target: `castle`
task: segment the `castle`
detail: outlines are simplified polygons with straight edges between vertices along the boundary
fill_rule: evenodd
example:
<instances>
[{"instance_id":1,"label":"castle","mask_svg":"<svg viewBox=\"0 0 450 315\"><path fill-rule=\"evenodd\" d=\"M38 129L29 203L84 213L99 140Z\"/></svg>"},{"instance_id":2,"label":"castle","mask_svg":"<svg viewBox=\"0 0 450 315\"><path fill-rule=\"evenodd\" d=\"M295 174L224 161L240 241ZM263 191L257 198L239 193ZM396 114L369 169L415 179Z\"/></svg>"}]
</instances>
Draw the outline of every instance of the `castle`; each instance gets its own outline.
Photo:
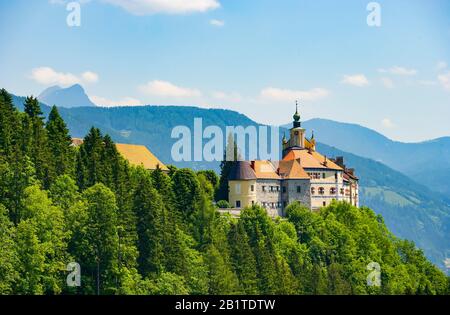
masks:
<instances>
[{"instance_id":1,"label":"castle","mask_svg":"<svg viewBox=\"0 0 450 315\"><path fill-rule=\"evenodd\" d=\"M342 156L335 159L330 159L316 151L316 143L313 133L310 139L305 138L305 129L301 127L300 115L297 108L293 118L293 126L290 130L290 137L289 141L283 135L282 144L282 161L263 160L245 161L234 161L228 177L229 201L232 207L238 210L256 204L263 206L271 216L284 216L284 211L287 205L294 201L298 201L312 210L316 210L328 205L332 200L345 201L358 207L358 180L353 169L347 169Z\"/></svg>"}]
</instances>

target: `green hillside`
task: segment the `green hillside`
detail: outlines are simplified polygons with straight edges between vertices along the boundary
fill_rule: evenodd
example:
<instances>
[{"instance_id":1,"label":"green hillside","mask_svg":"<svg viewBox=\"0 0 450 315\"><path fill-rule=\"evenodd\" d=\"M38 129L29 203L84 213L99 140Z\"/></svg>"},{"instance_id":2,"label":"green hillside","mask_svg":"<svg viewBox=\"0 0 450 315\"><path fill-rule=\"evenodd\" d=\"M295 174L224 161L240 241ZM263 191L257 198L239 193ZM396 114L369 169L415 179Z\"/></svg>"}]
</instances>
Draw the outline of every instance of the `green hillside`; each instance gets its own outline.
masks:
<instances>
[{"instance_id":1,"label":"green hillside","mask_svg":"<svg viewBox=\"0 0 450 315\"><path fill-rule=\"evenodd\" d=\"M356 168L357 175L361 177L361 204L368 206L384 216L386 224L397 236L414 241L434 263L444 269L443 260L450 255L450 244L448 240L450 236L450 224L449 220L450 208L443 200L441 195L431 192L425 187L420 185L401 173L373 160L346 153L320 143L318 149L329 156L345 155L348 166ZM223 128L228 125L259 125L247 117L234 111L217 109L203 109L194 107L176 106L147 106L141 107L99 108L92 107L74 108L69 109L63 108L59 109L73 137L83 137L89 130L91 126L95 126L111 136L114 141L124 143L144 144L166 164L174 164L180 167L189 167L195 169L213 169L219 172L219 162L191 162L173 163L170 151L175 140L170 137L172 128L178 125L184 125L192 128L194 118L202 116L204 126L211 125L217 125ZM23 108L24 98L15 97L14 102L18 108ZM42 104L44 114L49 112L50 108ZM321 142L321 133L316 137Z\"/></svg>"},{"instance_id":2,"label":"green hillside","mask_svg":"<svg viewBox=\"0 0 450 315\"><path fill-rule=\"evenodd\" d=\"M287 218L272 220L260 206L244 209L238 219L219 214L212 200L217 180L188 169L173 169L167 175L160 169L150 171L132 166L120 156L113 141L96 128L91 128L79 147L72 147L68 129L55 106L45 122L37 98L27 98L23 113L14 108L6 91L0 91L0 229L0 295L197 295L258 294L262 295L333 294L339 295L394 294L410 294L443 295L449 293L449 279L410 242L396 237L386 228L382 217L366 207L357 208L345 203L334 202L319 212L312 212L295 201L286 208Z\"/></svg>"}]
</instances>

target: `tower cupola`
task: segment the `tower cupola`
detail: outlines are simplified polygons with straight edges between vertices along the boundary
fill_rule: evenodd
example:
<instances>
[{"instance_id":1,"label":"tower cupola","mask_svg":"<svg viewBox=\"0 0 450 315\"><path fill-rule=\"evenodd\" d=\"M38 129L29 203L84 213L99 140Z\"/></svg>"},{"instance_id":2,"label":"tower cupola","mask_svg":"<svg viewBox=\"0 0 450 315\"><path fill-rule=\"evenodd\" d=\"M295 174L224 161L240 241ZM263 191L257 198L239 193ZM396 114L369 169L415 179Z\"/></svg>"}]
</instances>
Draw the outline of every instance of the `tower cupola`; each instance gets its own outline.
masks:
<instances>
[{"instance_id":1,"label":"tower cupola","mask_svg":"<svg viewBox=\"0 0 450 315\"><path fill-rule=\"evenodd\" d=\"M294 115L293 116L294 121L293 122L293 126L294 128L298 128L302 126L301 125L300 118L301 118L298 112L298 101L296 101L296 111Z\"/></svg>"}]
</instances>

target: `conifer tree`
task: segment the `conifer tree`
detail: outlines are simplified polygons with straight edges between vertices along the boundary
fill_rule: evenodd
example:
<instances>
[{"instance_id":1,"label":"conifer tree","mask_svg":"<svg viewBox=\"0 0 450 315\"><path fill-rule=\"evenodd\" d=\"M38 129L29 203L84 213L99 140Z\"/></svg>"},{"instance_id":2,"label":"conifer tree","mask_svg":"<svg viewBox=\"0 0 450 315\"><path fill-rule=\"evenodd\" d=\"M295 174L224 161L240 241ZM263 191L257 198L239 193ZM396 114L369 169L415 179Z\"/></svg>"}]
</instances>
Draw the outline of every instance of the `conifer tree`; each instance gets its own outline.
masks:
<instances>
[{"instance_id":1,"label":"conifer tree","mask_svg":"<svg viewBox=\"0 0 450 315\"><path fill-rule=\"evenodd\" d=\"M29 142L25 141L25 152L31 159L35 167L37 179L41 181L46 189L49 187L54 176L54 170L50 162L51 160L51 156L46 129L44 127L44 119L39 102L35 97L27 97L24 106L24 111L27 115L28 119L25 120L26 128L24 134L25 137L29 137Z\"/></svg>"},{"instance_id":2,"label":"conifer tree","mask_svg":"<svg viewBox=\"0 0 450 315\"><path fill-rule=\"evenodd\" d=\"M19 265L16 248L16 244L14 239L15 229L11 221L9 220L6 208L0 204L0 243L2 248L0 258L0 295L15 294L14 285L18 280L20 276L18 272Z\"/></svg>"},{"instance_id":3,"label":"conifer tree","mask_svg":"<svg viewBox=\"0 0 450 315\"><path fill-rule=\"evenodd\" d=\"M164 208L162 199L157 192L151 185L149 178L143 178L136 190L134 198L134 209L137 219L138 249L139 253L138 262L138 271L145 277L152 273L158 274L162 269L163 254L162 241L162 224L161 220L162 214Z\"/></svg>"},{"instance_id":4,"label":"conifer tree","mask_svg":"<svg viewBox=\"0 0 450 315\"><path fill-rule=\"evenodd\" d=\"M238 279L233 271L224 259L222 255L216 248L213 244L209 244L206 250L205 257L208 268L209 294L239 294L239 284Z\"/></svg>"},{"instance_id":5,"label":"conifer tree","mask_svg":"<svg viewBox=\"0 0 450 315\"><path fill-rule=\"evenodd\" d=\"M72 141L65 123L61 117L56 106L53 106L47 120L46 127L48 138L48 145L51 152L56 176L66 174L70 174L74 171L75 153L72 145Z\"/></svg>"},{"instance_id":6,"label":"conifer tree","mask_svg":"<svg viewBox=\"0 0 450 315\"><path fill-rule=\"evenodd\" d=\"M228 238L230 249L231 262L234 270L239 280L243 293L248 294L258 294L257 281L257 277L255 269L256 263L251 247L250 247L248 238L241 220L235 224L232 224L228 234Z\"/></svg>"},{"instance_id":7,"label":"conifer tree","mask_svg":"<svg viewBox=\"0 0 450 315\"><path fill-rule=\"evenodd\" d=\"M87 204L87 218L84 239L81 245L83 247L77 252L82 253L81 264L84 269L86 274L90 274L94 275L88 284L93 293L104 294L113 294L117 288L118 282L119 239L117 225L117 209L115 197L112 191L102 184L97 184L84 191L83 196Z\"/></svg>"}]
</instances>

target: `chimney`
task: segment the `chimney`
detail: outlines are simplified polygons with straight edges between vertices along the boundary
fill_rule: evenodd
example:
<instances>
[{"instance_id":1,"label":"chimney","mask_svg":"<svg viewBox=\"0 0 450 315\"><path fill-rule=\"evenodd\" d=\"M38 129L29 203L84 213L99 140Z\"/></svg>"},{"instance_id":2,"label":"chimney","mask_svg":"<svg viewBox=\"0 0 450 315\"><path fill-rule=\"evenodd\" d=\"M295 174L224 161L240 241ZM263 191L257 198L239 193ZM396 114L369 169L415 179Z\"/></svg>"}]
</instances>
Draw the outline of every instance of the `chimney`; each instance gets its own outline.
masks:
<instances>
[{"instance_id":1,"label":"chimney","mask_svg":"<svg viewBox=\"0 0 450 315\"><path fill-rule=\"evenodd\" d=\"M335 160L336 164L345 169L344 158L343 156L337 156Z\"/></svg>"},{"instance_id":2,"label":"chimney","mask_svg":"<svg viewBox=\"0 0 450 315\"><path fill-rule=\"evenodd\" d=\"M353 168L349 168L351 169L347 169L347 173L348 173L353 176L354 176L355 169Z\"/></svg>"}]
</instances>

